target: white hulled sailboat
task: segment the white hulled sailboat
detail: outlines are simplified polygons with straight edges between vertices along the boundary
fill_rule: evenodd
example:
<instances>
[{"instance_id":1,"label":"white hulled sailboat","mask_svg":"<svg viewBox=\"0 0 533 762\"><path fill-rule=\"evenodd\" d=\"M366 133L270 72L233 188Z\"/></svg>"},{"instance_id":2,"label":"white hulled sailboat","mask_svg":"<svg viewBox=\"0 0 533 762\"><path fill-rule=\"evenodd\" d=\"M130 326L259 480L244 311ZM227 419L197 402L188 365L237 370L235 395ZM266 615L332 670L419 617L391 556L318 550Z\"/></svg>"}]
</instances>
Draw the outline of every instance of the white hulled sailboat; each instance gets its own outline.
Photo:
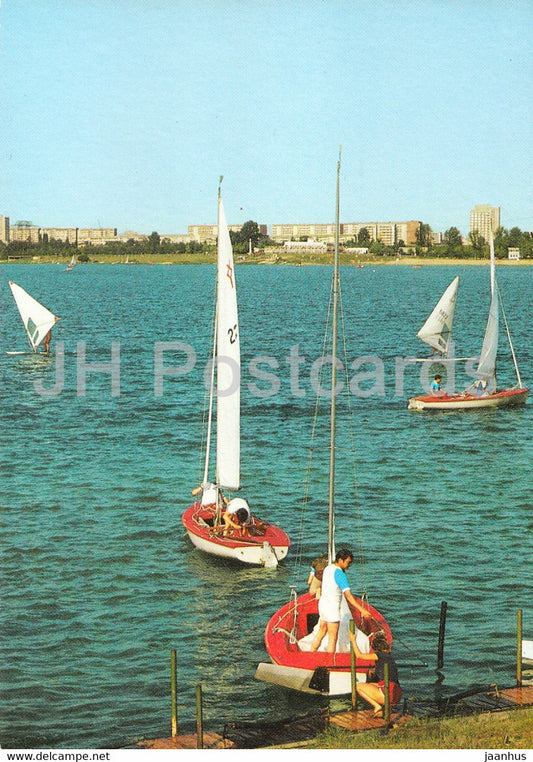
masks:
<instances>
[{"instance_id":1,"label":"white hulled sailboat","mask_svg":"<svg viewBox=\"0 0 533 762\"><path fill-rule=\"evenodd\" d=\"M246 564L274 567L286 556L290 543L288 536L279 528L253 515L244 499L238 496L225 505L222 491L232 492L240 489L240 342L235 274L232 247L219 187L218 206L217 299L214 339L214 359L212 371L204 472L202 486L192 494L201 494L200 499L188 508L182 516L182 522L192 543L201 550L212 555L236 560ZM236 511L240 508L249 514L244 527L224 529L222 514L227 510ZM216 471L214 481L209 481L211 430L213 406L216 401ZM214 382L216 364L216 387Z\"/></svg>"}]
</instances>

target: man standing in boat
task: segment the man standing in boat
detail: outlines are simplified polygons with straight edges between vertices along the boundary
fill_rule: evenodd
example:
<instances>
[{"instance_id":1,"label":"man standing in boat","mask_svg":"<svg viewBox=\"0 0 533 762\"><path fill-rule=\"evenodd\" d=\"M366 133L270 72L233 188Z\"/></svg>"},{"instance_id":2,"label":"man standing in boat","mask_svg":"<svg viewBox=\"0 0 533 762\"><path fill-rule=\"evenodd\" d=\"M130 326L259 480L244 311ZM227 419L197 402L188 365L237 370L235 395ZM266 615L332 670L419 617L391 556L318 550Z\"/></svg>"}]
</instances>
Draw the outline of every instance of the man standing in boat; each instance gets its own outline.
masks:
<instances>
[{"instance_id":1,"label":"man standing in boat","mask_svg":"<svg viewBox=\"0 0 533 762\"><path fill-rule=\"evenodd\" d=\"M337 551L335 562L328 565L324 570L322 580L322 591L319 601L319 628L309 651L315 652L319 649L322 641L327 632L328 640L326 651L330 653L335 653L341 617L341 607L343 595L349 604L358 609L362 615L370 615L368 611L357 602L350 590L348 580L345 572L353 562L353 555L351 551L344 549Z\"/></svg>"}]
</instances>

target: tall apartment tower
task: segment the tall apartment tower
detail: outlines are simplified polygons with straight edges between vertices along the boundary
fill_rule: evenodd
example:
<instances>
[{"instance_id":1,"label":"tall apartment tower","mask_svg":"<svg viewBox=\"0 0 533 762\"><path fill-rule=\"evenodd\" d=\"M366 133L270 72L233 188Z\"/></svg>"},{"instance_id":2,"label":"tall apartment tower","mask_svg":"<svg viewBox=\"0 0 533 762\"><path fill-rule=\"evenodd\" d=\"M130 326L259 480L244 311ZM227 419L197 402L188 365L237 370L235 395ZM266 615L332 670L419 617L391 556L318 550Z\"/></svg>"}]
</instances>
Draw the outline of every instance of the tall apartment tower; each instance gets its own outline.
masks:
<instances>
[{"instance_id":1,"label":"tall apartment tower","mask_svg":"<svg viewBox=\"0 0 533 762\"><path fill-rule=\"evenodd\" d=\"M493 231L500 227L500 207L496 207L485 205L476 205L470 213L470 232L476 231L488 242L489 236L491 226Z\"/></svg>"},{"instance_id":2,"label":"tall apartment tower","mask_svg":"<svg viewBox=\"0 0 533 762\"><path fill-rule=\"evenodd\" d=\"M7 244L10 240L10 222L9 217L1 216L0 214L0 242Z\"/></svg>"}]
</instances>

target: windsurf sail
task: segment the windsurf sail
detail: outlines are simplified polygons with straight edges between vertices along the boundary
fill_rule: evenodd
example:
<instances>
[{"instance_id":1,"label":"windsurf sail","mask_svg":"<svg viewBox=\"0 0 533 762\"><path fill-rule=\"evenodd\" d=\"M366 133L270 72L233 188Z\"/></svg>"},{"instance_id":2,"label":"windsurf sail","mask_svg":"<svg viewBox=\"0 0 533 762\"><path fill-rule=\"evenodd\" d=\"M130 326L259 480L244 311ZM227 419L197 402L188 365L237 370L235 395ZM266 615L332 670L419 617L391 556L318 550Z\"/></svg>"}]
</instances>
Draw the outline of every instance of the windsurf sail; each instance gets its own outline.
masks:
<instances>
[{"instance_id":1,"label":"windsurf sail","mask_svg":"<svg viewBox=\"0 0 533 762\"><path fill-rule=\"evenodd\" d=\"M33 349L35 351L48 332L55 324L60 319L38 302L21 287L9 280L9 285L23 322L25 327L28 338Z\"/></svg>"},{"instance_id":2,"label":"windsurf sail","mask_svg":"<svg viewBox=\"0 0 533 762\"><path fill-rule=\"evenodd\" d=\"M459 280L459 276L457 276L448 287L421 329L417 332L417 337L429 345L440 353L445 357L447 354L451 339L456 300Z\"/></svg>"},{"instance_id":3,"label":"windsurf sail","mask_svg":"<svg viewBox=\"0 0 533 762\"><path fill-rule=\"evenodd\" d=\"M217 297L216 353L217 357L217 413L216 436L216 481L219 487L236 491L240 486L240 345L235 274L232 247L221 196L219 192L218 225Z\"/></svg>"}]
</instances>

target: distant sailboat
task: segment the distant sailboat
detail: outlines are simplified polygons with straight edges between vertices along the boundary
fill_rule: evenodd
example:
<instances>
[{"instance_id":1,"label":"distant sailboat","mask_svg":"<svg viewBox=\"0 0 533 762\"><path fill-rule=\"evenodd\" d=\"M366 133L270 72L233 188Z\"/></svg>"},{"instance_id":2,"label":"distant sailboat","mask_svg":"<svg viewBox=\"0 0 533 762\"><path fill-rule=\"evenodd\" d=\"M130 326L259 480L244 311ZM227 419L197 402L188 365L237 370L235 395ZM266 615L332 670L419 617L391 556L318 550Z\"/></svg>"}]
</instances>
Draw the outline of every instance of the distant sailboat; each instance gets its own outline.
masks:
<instances>
[{"instance_id":1,"label":"distant sailboat","mask_svg":"<svg viewBox=\"0 0 533 762\"><path fill-rule=\"evenodd\" d=\"M222 503L221 490L234 491L240 489L240 343L235 274L232 248L219 187L218 214L217 304L214 335L215 354L211 384L204 472L202 486L192 493L200 495L199 499L182 514L182 522L192 543L201 550L212 555L235 560L247 564L274 567L286 556L290 545L289 537L279 528L252 515L244 498L233 498L227 508L248 511L248 518L243 532L239 529L225 531L222 516L225 510ZM216 463L215 484L209 481L212 410L216 400ZM216 366L216 387L213 381Z\"/></svg>"},{"instance_id":2,"label":"distant sailboat","mask_svg":"<svg viewBox=\"0 0 533 762\"><path fill-rule=\"evenodd\" d=\"M75 255L73 254L70 262L66 269L66 271L70 271L77 265Z\"/></svg>"},{"instance_id":3,"label":"distant sailboat","mask_svg":"<svg viewBox=\"0 0 533 762\"><path fill-rule=\"evenodd\" d=\"M442 356L446 358L450 344L459 280L458 275L450 284L440 299L432 312L422 327L417 333L417 337L432 347L433 352L436 351Z\"/></svg>"},{"instance_id":4,"label":"distant sailboat","mask_svg":"<svg viewBox=\"0 0 533 762\"><path fill-rule=\"evenodd\" d=\"M59 318L38 302L21 287L9 280L9 285L24 325L28 339L32 348L33 352L37 352L38 347Z\"/></svg>"},{"instance_id":5,"label":"distant sailboat","mask_svg":"<svg viewBox=\"0 0 533 762\"><path fill-rule=\"evenodd\" d=\"M496 277L494 243L491 229L489 238L490 260L490 290L491 298L485 333L477 368L474 375L477 380L461 393L420 396L409 399L408 408L412 410L442 410L475 409L493 407L504 407L525 404L529 389L523 387L513 346L507 324L505 321L507 337L518 383L512 388L497 390L496 367L498 349L499 327L499 306L500 296Z\"/></svg>"}]
</instances>

